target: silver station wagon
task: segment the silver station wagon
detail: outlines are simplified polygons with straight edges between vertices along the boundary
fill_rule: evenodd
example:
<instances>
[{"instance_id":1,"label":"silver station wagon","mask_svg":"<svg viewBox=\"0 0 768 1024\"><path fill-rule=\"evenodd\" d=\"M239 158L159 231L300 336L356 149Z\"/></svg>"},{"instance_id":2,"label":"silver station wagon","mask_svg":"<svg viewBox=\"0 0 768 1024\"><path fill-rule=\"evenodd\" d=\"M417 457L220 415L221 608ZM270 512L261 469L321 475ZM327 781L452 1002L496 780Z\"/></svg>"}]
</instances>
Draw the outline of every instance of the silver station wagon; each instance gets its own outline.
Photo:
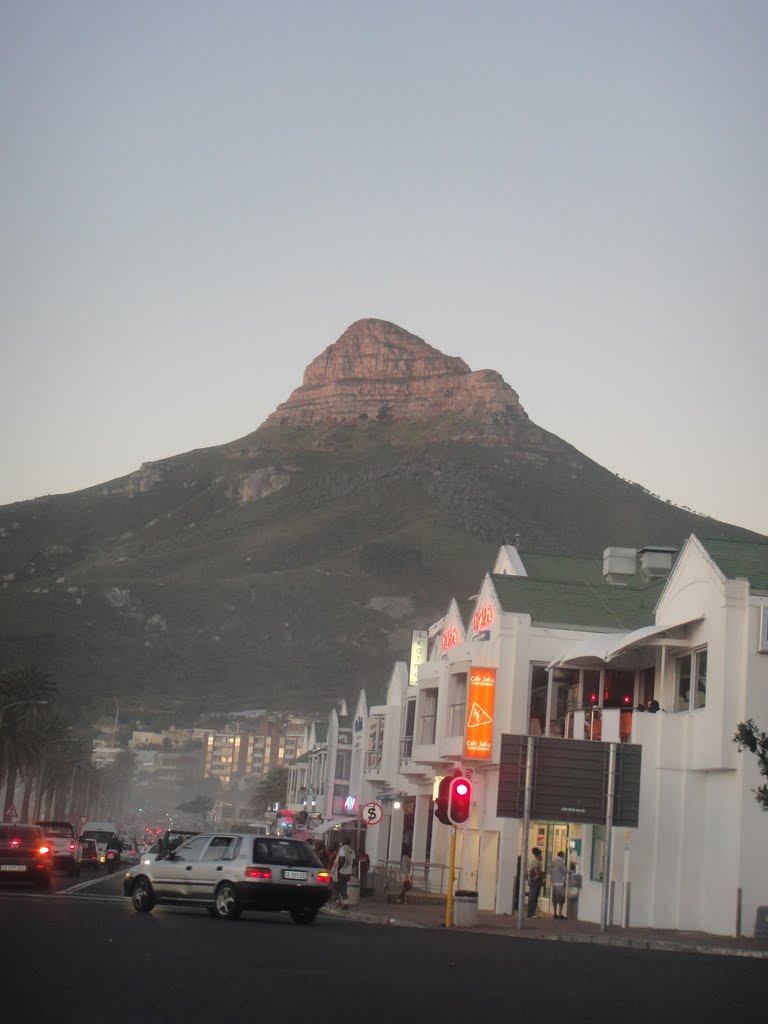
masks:
<instances>
[{"instance_id":1,"label":"silver station wagon","mask_svg":"<svg viewBox=\"0 0 768 1024\"><path fill-rule=\"evenodd\" d=\"M124 878L124 888L137 912L150 912L156 904L203 906L211 915L228 920L238 919L243 911L288 912L295 923L310 924L332 893L330 874L308 844L297 840L240 833L212 832L194 836L156 860L146 858Z\"/></svg>"}]
</instances>

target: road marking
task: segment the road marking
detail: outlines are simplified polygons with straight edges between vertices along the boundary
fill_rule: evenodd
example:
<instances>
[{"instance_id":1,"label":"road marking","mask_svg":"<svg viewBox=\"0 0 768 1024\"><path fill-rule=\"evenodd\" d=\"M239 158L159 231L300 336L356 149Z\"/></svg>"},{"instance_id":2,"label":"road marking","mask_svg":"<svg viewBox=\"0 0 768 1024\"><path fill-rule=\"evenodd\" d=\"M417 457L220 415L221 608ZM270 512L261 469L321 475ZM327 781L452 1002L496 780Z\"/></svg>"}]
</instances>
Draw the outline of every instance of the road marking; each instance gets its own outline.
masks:
<instances>
[{"instance_id":1,"label":"road marking","mask_svg":"<svg viewBox=\"0 0 768 1024\"><path fill-rule=\"evenodd\" d=\"M107 876L101 876L93 879L77 883L64 889L59 890L60 893L75 893L90 888L95 885L105 881Z\"/></svg>"}]
</instances>

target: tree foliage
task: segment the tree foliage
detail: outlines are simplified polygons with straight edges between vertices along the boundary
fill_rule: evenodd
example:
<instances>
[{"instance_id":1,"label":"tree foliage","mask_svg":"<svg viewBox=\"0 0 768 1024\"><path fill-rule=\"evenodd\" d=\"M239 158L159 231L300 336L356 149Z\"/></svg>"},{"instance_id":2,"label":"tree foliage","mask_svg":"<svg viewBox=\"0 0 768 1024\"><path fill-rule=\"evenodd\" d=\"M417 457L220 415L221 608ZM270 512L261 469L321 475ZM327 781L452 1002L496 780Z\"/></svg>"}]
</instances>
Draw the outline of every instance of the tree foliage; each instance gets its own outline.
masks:
<instances>
[{"instance_id":1,"label":"tree foliage","mask_svg":"<svg viewBox=\"0 0 768 1024\"><path fill-rule=\"evenodd\" d=\"M745 722L738 725L733 740L738 746L739 751L748 750L757 757L760 774L768 779L768 734L759 730L754 720L750 718ZM768 784L763 784L754 791L758 803L764 810L768 810Z\"/></svg>"},{"instance_id":2,"label":"tree foliage","mask_svg":"<svg viewBox=\"0 0 768 1024\"><path fill-rule=\"evenodd\" d=\"M207 819L213 807L214 803L213 799L202 795L198 795L189 801L178 806L177 810L181 811L188 814L196 815L204 827L207 822Z\"/></svg>"},{"instance_id":3,"label":"tree foliage","mask_svg":"<svg viewBox=\"0 0 768 1024\"><path fill-rule=\"evenodd\" d=\"M249 804L249 810L259 817L276 803L284 804L286 800L288 777L288 770L284 768L279 768L270 772L255 785L251 793Z\"/></svg>"}]
</instances>

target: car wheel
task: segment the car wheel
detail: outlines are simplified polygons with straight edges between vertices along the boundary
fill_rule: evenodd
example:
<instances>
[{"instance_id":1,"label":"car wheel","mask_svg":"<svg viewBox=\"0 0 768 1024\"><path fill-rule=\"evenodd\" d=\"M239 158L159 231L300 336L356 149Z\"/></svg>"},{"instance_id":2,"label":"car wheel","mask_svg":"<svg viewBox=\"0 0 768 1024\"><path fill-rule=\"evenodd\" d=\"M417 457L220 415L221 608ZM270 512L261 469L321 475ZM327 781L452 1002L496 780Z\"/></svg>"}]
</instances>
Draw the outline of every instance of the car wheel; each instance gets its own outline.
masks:
<instances>
[{"instance_id":1,"label":"car wheel","mask_svg":"<svg viewBox=\"0 0 768 1024\"><path fill-rule=\"evenodd\" d=\"M220 885L215 894L215 900L214 911L216 916L221 919L230 920L235 920L239 918L242 912L238 902L236 892L234 887L231 883L225 882Z\"/></svg>"},{"instance_id":2,"label":"car wheel","mask_svg":"<svg viewBox=\"0 0 768 1024\"><path fill-rule=\"evenodd\" d=\"M146 877L140 876L135 881L131 893L132 905L137 912L144 913L150 912L156 904L156 898L150 882Z\"/></svg>"},{"instance_id":3,"label":"car wheel","mask_svg":"<svg viewBox=\"0 0 768 1024\"><path fill-rule=\"evenodd\" d=\"M292 921L298 924L311 924L315 919L318 913L318 908L314 907L303 907L299 908L291 908L289 911Z\"/></svg>"}]
</instances>

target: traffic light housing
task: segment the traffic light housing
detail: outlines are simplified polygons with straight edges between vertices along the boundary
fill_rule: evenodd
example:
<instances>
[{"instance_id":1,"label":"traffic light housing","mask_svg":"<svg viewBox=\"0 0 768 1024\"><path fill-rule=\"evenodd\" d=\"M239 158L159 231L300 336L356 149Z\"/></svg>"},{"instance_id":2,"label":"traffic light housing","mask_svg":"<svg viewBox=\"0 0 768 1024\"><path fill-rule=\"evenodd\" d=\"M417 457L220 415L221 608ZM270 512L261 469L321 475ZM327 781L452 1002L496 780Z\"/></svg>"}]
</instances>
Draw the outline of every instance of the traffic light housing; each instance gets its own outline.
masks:
<instances>
[{"instance_id":1,"label":"traffic light housing","mask_svg":"<svg viewBox=\"0 0 768 1024\"><path fill-rule=\"evenodd\" d=\"M471 783L465 777L453 777L449 782L447 815L451 824L458 825L463 824L468 820L471 808Z\"/></svg>"},{"instance_id":2,"label":"traffic light housing","mask_svg":"<svg viewBox=\"0 0 768 1024\"><path fill-rule=\"evenodd\" d=\"M444 777L439 784L435 805L435 817L445 825L462 825L468 820L471 808L471 784L468 779L459 775Z\"/></svg>"},{"instance_id":3,"label":"traffic light housing","mask_svg":"<svg viewBox=\"0 0 768 1024\"><path fill-rule=\"evenodd\" d=\"M451 824L448 814L449 789L453 777L447 776L441 779L438 787L438 791L435 803L435 815L439 821L446 825Z\"/></svg>"}]
</instances>

